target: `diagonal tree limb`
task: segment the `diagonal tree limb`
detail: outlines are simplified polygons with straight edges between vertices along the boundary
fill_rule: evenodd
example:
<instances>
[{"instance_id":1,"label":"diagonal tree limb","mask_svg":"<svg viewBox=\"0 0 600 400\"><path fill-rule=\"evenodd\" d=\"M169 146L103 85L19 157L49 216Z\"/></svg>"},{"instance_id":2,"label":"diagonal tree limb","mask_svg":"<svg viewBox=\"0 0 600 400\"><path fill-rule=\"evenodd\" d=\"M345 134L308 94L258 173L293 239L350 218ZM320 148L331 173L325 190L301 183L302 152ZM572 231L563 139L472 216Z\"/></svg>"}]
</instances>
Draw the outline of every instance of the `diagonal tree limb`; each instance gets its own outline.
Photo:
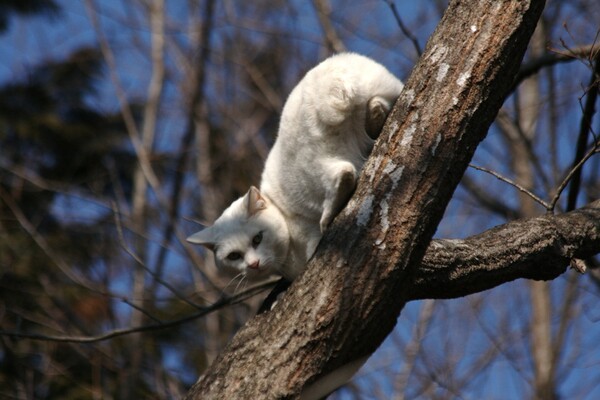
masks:
<instances>
[{"instance_id":1,"label":"diagonal tree limb","mask_svg":"<svg viewBox=\"0 0 600 400\"><path fill-rule=\"evenodd\" d=\"M235 336L224 351L188 393L187 399L238 398L298 398L305 388L322 377L372 353L391 331L412 290L412 279L446 207L478 144L482 140L509 90L544 4L542 0L516 1L483 0L478 2L452 1L405 86L364 169L354 196L326 233L305 274L296 281L272 310L249 321Z\"/></svg>"}]
</instances>

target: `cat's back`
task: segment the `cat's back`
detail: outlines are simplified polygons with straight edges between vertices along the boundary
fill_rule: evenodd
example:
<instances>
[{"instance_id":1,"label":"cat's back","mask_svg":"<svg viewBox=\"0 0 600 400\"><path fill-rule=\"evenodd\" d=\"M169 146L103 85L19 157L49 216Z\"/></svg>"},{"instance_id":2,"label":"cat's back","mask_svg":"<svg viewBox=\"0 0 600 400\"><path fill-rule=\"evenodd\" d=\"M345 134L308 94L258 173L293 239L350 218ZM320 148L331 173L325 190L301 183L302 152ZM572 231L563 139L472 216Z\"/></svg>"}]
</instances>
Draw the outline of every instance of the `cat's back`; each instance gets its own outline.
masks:
<instances>
[{"instance_id":1,"label":"cat's back","mask_svg":"<svg viewBox=\"0 0 600 400\"><path fill-rule=\"evenodd\" d=\"M402 89L402 83L382 65L367 57L354 53L341 53L328 58L309 71L291 92L283 108L277 139L267 159L260 188L266 188L286 210L293 210L293 214L304 213L316 216L320 213L325 192L329 189L323 186L323 170L328 159L344 160L353 164L356 170L360 170L374 142L365 129L367 102L375 96L386 98L392 105Z\"/></svg>"},{"instance_id":2,"label":"cat's back","mask_svg":"<svg viewBox=\"0 0 600 400\"><path fill-rule=\"evenodd\" d=\"M381 64L368 57L355 53L341 53L330 57L319 64L307 73L302 83L309 95L314 94L324 95L326 97L334 97L352 104L363 102L376 95L382 96L397 97L402 88L402 83Z\"/></svg>"},{"instance_id":3,"label":"cat's back","mask_svg":"<svg viewBox=\"0 0 600 400\"><path fill-rule=\"evenodd\" d=\"M361 135L365 114L365 105L370 98L377 96L385 98L392 102L397 98L404 85L382 65L367 57L354 53L341 53L328 58L309 71L294 89L287 100L282 113L278 138L289 138L290 144L297 148L298 145L307 144L315 137L319 138L327 133L332 133L345 122L348 127L357 127L352 130L355 134Z\"/></svg>"}]
</instances>

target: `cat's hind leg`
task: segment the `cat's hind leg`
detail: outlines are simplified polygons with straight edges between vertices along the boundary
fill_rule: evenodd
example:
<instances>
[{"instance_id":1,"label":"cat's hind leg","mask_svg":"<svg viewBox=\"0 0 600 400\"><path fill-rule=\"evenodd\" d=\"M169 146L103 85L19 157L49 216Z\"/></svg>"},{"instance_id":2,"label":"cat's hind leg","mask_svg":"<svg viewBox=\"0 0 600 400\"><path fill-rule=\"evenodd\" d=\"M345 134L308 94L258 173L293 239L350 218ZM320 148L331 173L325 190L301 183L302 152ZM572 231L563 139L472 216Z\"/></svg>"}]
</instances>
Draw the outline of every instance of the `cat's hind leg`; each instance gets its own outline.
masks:
<instances>
[{"instance_id":1,"label":"cat's hind leg","mask_svg":"<svg viewBox=\"0 0 600 400\"><path fill-rule=\"evenodd\" d=\"M327 162L325 169L325 184L327 188L323 206L323 212L320 221L320 229L323 233L327 227L345 206L350 198L355 188L357 179L357 171L351 163L346 161L336 160Z\"/></svg>"},{"instance_id":2,"label":"cat's hind leg","mask_svg":"<svg viewBox=\"0 0 600 400\"><path fill-rule=\"evenodd\" d=\"M374 96L367 101L367 106L365 124L365 129L367 133L372 139L376 139L380 133L393 104L385 98L381 96Z\"/></svg>"},{"instance_id":3,"label":"cat's hind leg","mask_svg":"<svg viewBox=\"0 0 600 400\"><path fill-rule=\"evenodd\" d=\"M357 98L353 85L342 77L335 77L323 79L315 83L315 90L316 94L315 99L315 109L319 120L324 124L328 126L337 126L346 120L351 114L354 108Z\"/></svg>"}]
</instances>

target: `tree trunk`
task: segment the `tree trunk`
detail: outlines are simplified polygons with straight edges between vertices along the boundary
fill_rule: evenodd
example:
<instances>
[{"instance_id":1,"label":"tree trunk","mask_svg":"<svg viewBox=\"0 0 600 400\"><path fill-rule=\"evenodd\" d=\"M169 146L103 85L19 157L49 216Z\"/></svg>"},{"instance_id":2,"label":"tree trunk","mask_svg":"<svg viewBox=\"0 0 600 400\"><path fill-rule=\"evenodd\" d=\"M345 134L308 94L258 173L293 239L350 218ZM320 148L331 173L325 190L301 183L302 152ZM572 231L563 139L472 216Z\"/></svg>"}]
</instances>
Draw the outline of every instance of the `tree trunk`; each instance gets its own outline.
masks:
<instances>
[{"instance_id":1,"label":"tree trunk","mask_svg":"<svg viewBox=\"0 0 600 400\"><path fill-rule=\"evenodd\" d=\"M477 145L484 137L511 85L544 4L542 0L518 1L483 0L478 2L452 1L409 79L365 167L354 196L326 233L305 274L296 281L272 311L252 319L235 336L226 349L188 393L188 399L252 398L296 398L308 384L346 364L371 354L394 327L398 315L413 291L417 269L445 208Z\"/></svg>"}]
</instances>

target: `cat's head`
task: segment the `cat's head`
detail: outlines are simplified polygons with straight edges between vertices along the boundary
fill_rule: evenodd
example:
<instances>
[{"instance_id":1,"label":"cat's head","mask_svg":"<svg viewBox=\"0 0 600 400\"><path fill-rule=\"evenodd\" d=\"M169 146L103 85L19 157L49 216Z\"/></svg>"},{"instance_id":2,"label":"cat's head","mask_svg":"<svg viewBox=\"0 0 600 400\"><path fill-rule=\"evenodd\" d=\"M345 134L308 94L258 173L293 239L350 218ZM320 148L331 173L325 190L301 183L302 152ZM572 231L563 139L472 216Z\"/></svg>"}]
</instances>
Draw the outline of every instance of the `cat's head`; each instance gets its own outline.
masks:
<instances>
[{"instance_id":1,"label":"cat's head","mask_svg":"<svg viewBox=\"0 0 600 400\"><path fill-rule=\"evenodd\" d=\"M251 187L246 195L233 202L214 223L214 225L196 233L187 238L189 242L203 245L214 252L217 267L224 269L231 269L245 274L250 278L259 278L268 276L272 274L279 274L286 257L289 245L289 232L284 217L276 207L272 205L268 199L263 196L257 188Z\"/></svg>"}]
</instances>

